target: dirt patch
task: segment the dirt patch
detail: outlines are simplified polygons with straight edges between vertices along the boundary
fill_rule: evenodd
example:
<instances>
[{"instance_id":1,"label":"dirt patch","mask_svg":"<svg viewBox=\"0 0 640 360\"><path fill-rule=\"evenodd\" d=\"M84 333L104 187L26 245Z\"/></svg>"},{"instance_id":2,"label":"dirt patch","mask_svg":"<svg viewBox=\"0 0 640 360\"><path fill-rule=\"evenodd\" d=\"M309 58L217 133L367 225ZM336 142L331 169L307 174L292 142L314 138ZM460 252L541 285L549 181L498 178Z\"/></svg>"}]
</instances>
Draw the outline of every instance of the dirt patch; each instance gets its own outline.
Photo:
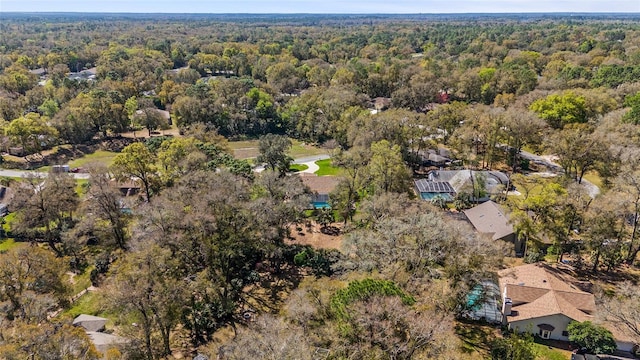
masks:
<instances>
[{"instance_id":1,"label":"dirt patch","mask_svg":"<svg viewBox=\"0 0 640 360\"><path fill-rule=\"evenodd\" d=\"M286 243L291 244L309 245L314 248L321 249L336 249L341 250L343 239L341 231L338 231L337 234L329 234L321 232L319 224L312 222L309 227L305 225L295 226L295 225L290 228L292 239L286 240ZM342 224L335 223L331 226L341 230Z\"/></svg>"},{"instance_id":2,"label":"dirt patch","mask_svg":"<svg viewBox=\"0 0 640 360\"><path fill-rule=\"evenodd\" d=\"M257 148L241 148L237 149L232 150L235 157L239 159L248 159L257 157L259 154L259 149Z\"/></svg>"},{"instance_id":3,"label":"dirt patch","mask_svg":"<svg viewBox=\"0 0 640 360\"><path fill-rule=\"evenodd\" d=\"M151 136L149 136L149 133L147 129L143 129L133 132L133 131L119 134L122 137L132 139L146 139L150 137L168 136L181 137L179 129L175 128L170 129L153 131Z\"/></svg>"}]
</instances>

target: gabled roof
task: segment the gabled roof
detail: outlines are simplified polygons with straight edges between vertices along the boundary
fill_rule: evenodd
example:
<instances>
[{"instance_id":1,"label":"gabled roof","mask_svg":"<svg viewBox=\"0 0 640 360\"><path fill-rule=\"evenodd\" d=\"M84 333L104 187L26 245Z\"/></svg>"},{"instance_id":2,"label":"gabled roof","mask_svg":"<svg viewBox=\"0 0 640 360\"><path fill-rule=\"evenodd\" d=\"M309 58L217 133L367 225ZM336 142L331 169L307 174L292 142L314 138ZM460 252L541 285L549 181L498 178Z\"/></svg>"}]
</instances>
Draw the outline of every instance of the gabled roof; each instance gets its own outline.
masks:
<instances>
[{"instance_id":1,"label":"gabled roof","mask_svg":"<svg viewBox=\"0 0 640 360\"><path fill-rule=\"evenodd\" d=\"M110 345L123 344L127 342L127 339L119 336L114 335L101 332L96 332L88 331L86 332L96 347L101 347Z\"/></svg>"},{"instance_id":2,"label":"gabled roof","mask_svg":"<svg viewBox=\"0 0 640 360\"><path fill-rule=\"evenodd\" d=\"M579 289L574 283L578 283L575 279L559 270L544 264L538 263L525 265L503 270L498 272L500 286L503 291L503 296L512 300L512 314L508 317L508 321L512 322L560 314L577 321L593 320L593 314L596 308L593 295Z\"/></svg>"},{"instance_id":3,"label":"gabled roof","mask_svg":"<svg viewBox=\"0 0 640 360\"><path fill-rule=\"evenodd\" d=\"M103 330L107 321L107 319L100 317L84 314L77 316L73 321L73 326L79 326L83 327L86 331L90 332L94 332Z\"/></svg>"},{"instance_id":4,"label":"gabled roof","mask_svg":"<svg viewBox=\"0 0 640 360\"><path fill-rule=\"evenodd\" d=\"M465 214L477 231L481 233L493 234L492 236L493 240L501 239L514 233L513 227L509 222L508 218L502 211L499 205L492 201L491 200L464 211Z\"/></svg>"}]
</instances>

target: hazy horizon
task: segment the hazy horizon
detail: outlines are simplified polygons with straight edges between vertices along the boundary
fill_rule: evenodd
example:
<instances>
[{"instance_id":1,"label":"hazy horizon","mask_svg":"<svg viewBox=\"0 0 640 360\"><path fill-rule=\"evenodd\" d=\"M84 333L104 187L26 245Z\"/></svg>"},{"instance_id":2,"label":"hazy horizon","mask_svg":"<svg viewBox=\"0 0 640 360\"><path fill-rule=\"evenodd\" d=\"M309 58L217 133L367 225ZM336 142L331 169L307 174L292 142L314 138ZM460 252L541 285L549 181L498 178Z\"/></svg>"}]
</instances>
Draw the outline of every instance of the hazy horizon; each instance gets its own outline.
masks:
<instances>
[{"instance_id":1,"label":"hazy horizon","mask_svg":"<svg viewBox=\"0 0 640 360\"><path fill-rule=\"evenodd\" d=\"M534 2L526 0L497 0L491 1L469 0L454 0L447 2L431 0L413 1L406 0L388 1L383 0L355 1L319 0L287 0L275 1L241 0L231 2L225 1L212 1L186 0L178 2L169 0L141 0L135 1L113 0L96 3L77 0L0 0L0 12L23 12L46 13L50 12L97 13L133 13L198 14L456 14L475 13L479 14L528 13L640 13L640 1L630 0L542 0Z\"/></svg>"}]
</instances>

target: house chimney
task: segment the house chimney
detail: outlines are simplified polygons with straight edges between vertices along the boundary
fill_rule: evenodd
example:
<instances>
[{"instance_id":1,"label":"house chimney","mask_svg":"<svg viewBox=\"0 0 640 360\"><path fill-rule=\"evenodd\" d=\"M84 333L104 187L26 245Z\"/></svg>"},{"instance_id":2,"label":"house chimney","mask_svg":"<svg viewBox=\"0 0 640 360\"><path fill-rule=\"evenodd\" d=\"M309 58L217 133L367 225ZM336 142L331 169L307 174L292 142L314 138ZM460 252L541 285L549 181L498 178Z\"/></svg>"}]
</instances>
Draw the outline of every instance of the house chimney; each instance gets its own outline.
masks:
<instances>
[{"instance_id":1,"label":"house chimney","mask_svg":"<svg viewBox=\"0 0 640 360\"><path fill-rule=\"evenodd\" d=\"M512 300L509 298L505 298L503 302L502 312L504 316L507 316L511 315L512 304Z\"/></svg>"}]
</instances>

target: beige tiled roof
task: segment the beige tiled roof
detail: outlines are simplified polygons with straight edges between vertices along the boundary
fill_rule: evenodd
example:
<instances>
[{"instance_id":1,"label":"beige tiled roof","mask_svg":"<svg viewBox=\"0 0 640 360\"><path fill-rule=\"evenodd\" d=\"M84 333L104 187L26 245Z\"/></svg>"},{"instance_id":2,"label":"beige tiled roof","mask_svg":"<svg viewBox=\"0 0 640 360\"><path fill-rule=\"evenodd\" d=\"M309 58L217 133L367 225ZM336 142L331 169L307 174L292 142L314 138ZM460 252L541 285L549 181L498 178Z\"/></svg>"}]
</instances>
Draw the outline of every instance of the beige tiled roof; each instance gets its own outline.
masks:
<instances>
[{"instance_id":1,"label":"beige tiled roof","mask_svg":"<svg viewBox=\"0 0 640 360\"><path fill-rule=\"evenodd\" d=\"M540 263L525 265L503 270L498 272L500 287L506 296L512 300L512 313L508 321L517 321L558 314L562 314L574 320L579 321L593 320L593 314L595 310L595 301L593 295L579 289L574 283L575 279L555 268Z\"/></svg>"}]
</instances>

